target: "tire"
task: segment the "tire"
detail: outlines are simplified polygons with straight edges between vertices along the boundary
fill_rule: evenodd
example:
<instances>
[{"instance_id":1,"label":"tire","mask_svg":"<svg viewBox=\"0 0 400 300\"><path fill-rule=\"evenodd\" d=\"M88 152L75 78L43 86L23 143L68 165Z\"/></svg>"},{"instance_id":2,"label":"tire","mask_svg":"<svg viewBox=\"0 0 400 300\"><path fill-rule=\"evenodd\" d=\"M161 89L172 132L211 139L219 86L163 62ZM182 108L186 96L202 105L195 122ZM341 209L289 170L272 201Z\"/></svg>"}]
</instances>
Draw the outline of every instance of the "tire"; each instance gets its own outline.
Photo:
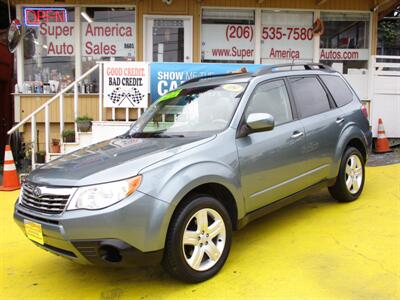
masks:
<instances>
[{"instance_id":1,"label":"tire","mask_svg":"<svg viewBox=\"0 0 400 300\"><path fill-rule=\"evenodd\" d=\"M163 264L164 269L174 277L182 281L193 283L204 281L214 276L223 266L228 256L231 244L232 234L232 223L229 215L223 204L213 197L206 195L195 195L185 200L184 204L177 209L171 221L167 236ZM184 240L184 233L186 237Z\"/></svg>"},{"instance_id":2,"label":"tire","mask_svg":"<svg viewBox=\"0 0 400 300\"><path fill-rule=\"evenodd\" d=\"M341 161L339 173L334 186L329 187L329 191L333 198L340 202L351 202L355 200L359 197L362 192L364 186L365 178L365 162L363 157L359 150L353 147L350 147L346 149Z\"/></svg>"}]
</instances>

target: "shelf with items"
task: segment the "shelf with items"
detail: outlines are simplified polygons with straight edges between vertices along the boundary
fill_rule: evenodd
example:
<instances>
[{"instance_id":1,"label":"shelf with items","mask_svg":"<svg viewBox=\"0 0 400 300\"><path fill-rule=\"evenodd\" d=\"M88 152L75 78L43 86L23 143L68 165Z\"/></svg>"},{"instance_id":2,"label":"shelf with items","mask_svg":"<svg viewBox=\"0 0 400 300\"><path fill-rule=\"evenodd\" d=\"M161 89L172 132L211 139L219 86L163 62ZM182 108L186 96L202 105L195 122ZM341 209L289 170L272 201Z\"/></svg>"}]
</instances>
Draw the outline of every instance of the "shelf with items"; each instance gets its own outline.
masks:
<instances>
[{"instance_id":1,"label":"shelf with items","mask_svg":"<svg viewBox=\"0 0 400 300\"><path fill-rule=\"evenodd\" d=\"M31 93L13 93L10 95L16 96L39 97L49 97L56 95L56 93L45 94ZM79 96L97 96L100 94L98 93L89 93L81 94L83 93L78 93ZM75 94L71 93L66 93L65 96L72 96Z\"/></svg>"},{"instance_id":2,"label":"shelf with items","mask_svg":"<svg viewBox=\"0 0 400 300\"><path fill-rule=\"evenodd\" d=\"M53 95L57 93L62 90L69 85L72 81L69 80L60 82L56 80L51 80L47 81L24 81L21 85L15 84L15 94L22 94L27 95L31 94L38 95ZM87 79L82 82L78 83L78 90L79 94L98 94L98 85L96 81L89 82ZM69 94L73 94L72 90Z\"/></svg>"}]
</instances>

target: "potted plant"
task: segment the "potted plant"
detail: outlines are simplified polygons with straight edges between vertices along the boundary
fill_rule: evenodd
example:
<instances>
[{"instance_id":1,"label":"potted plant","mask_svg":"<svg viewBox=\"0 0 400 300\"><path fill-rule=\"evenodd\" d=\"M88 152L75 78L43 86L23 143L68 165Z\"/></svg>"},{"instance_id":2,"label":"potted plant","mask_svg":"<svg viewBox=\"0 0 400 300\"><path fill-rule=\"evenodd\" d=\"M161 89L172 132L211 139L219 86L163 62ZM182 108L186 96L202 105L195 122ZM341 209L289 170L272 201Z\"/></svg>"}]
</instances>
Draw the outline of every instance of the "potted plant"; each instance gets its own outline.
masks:
<instances>
[{"instance_id":1,"label":"potted plant","mask_svg":"<svg viewBox=\"0 0 400 300\"><path fill-rule=\"evenodd\" d=\"M78 131L83 132L89 132L91 129L93 119L90 117L86 115L85 115L77 118L76 121Z\"/></svg>"},{"instance_id":2,"label":"potted plant","mask_svg":"<svg viewBox=\"0 0 400 300\"><path fill-rule=\"evenodd\" d=\"M52 153L59 153L61 152L60 145L60 140L58 139L52 139Z\"/></svg>"},{"instance_id":3,"label":"potted plant","mask_svg":"<svg viewBox=\"0 0 400 300\"><path fill-rule=\"evenodd\" d=\"M71 143L75 142L75 131L73 130L65 130L62 132L63 142L67 143Z\"/></svg>"},{"instance_id":4,"label":"potted plant","mask_svg":"<svg viewBox=\"0 0 400 300\"><path fill-rule=\"evenodd\" d=\"M45 159L46 153L45 151L39 151L37 152L36 153L36 163L41 163L41 164L45 163Z\"/></svg>"}]
</instances>

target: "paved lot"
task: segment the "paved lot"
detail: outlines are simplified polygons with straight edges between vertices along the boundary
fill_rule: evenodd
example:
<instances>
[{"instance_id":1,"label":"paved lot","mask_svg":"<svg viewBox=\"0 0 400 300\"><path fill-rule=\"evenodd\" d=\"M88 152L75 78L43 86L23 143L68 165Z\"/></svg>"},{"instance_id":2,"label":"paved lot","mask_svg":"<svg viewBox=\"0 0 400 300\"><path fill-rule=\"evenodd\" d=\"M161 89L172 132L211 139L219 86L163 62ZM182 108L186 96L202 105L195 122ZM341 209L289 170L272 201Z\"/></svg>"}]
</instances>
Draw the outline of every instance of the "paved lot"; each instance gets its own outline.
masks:
<instances>
[{"instance_id":1,"label":"paved lot","mask_svg":"<svg viewBox=\"0 0 400 300\"><path fill-rule=\"evenodd\" d=\"M12 220L12 207L18 192L0 193L0 257L1 261L0 298L9 299L204 299L329 299L400 299L400 164L389 166L367 168L367 183L362 197L356 202L348 204L336 204L325 190L257 221L235 234L231 254L223 270L214 278L207 282L195 285L184 284L173 280L159 268L108 269L78 265L39 249L29 242Z\"/></svg>"},{"instance_id":2,"label":"paved lot","mask_svg":"<svg viewBox=\"0 0 400 300\"><path fill-rule=\"evenodd\" d=\"M395 149L394 147L392 152L378 154L374 153L370 153L369 158L367 164L369 166L381 166L400 163L400 147L396 147Z\"/></svg>"}]
</instances>

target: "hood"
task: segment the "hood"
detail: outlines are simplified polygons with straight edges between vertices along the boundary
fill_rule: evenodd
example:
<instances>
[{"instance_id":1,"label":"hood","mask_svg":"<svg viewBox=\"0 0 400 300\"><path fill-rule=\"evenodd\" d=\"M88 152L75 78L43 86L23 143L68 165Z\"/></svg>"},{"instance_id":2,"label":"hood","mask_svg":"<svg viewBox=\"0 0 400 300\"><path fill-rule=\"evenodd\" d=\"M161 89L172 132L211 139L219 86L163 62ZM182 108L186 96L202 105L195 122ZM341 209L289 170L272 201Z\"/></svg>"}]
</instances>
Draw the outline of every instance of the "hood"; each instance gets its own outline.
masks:
<instances>
[{"instance_id":1,"label":"hood","mask_svg":"<svg viewBox=\"0 0 400 300\"><path fill-rule=\"evenodd\" d=\"M57 186L81 186L116 181L135 176L144 168L159 161L204 143L215 137L201 138L120 138L118 137L88 146L60 157L31 172L26 180L37 184Z\"/></svg>"}]
</instances>

